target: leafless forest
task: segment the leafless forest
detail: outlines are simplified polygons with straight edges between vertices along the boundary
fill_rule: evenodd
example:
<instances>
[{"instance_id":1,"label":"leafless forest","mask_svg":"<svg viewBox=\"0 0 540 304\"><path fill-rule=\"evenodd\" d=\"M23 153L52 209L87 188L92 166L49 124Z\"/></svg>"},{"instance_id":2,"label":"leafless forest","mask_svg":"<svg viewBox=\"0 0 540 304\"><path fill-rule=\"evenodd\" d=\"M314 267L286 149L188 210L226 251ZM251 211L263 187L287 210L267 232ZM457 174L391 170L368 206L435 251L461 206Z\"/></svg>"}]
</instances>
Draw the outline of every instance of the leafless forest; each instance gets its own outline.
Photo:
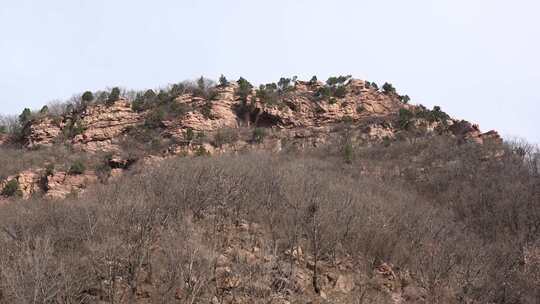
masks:
<instances>
[{"instance_id":1,"label":"leafless forest","mask_svg":"<svg viewBox=\"0 0 540 304\"><path fill-rule=\"evenodd\" d=\"M385 303L370 278L371 270L382 263L393 265L401 288L413 287L424 292L424 303L537 303L540 298L540 184L538 155L534 147L523 144L507 144L504 148L467 144L458 145L451 139L441 137L428 140L406 141L355 149L348 162L344 160L342 148L323 148L310 151L270 154L253 152L232 156L177 158L152 167L136 167L119 180L90 189L81 198L62 201L15 201L0 207L0 303L220 303L232 298L239 303L271 303L285 293L295 303L303 303L301 294L320 293L328 281L322 269L341 269L347 264L353 274L354 287L348 296L330 302L357 303ZM309 269L309 286L302 286L295 278L295 271ZM248 248L262 258L252 263L240 248ZM9 170L10 159L18 156L4 153L1 170ZM234 257L224 272L220 264L224 253Z\"/></svg>"}]
</instances>

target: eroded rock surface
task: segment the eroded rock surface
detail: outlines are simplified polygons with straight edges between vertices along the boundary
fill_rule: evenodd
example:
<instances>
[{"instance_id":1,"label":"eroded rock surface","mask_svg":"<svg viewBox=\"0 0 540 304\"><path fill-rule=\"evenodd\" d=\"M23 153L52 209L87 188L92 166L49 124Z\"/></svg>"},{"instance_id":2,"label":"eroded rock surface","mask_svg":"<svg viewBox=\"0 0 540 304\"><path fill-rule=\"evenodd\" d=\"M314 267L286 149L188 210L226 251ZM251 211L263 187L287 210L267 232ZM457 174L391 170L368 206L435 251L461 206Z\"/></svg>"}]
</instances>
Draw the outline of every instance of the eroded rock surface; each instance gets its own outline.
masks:
<instances>
[{"instance_id":1,"label":"eroded rock surface","mask_svg":"<svg viewBox=\"0 0 540 304\"><path fill-rule=\"evenodd\" d=\"M130 103L126 99L122 99L115 102L111 105L104 104L90 105L82 115L81 120L81 125L84 130L81 134L75 136L72 141L75 146L87 151L93 152L100 151L113 151L118 149L115 143L119 136L130 127L137 125L143 121L142 116L132 110Z\"/></svg>"},{"instance_id":2,"label":"eroded rock surface","mask_svg":"<svg viewBox=\"0 0 540 304\"><path fill-rule=\"evenodd\" d=\"M317 97L317 91L321 88L321 84L312 84L305 82L299 82L296 87L295 91L285 96L284 101L282 105L269 105L263 104L260 100L256 104L257 120L263 124L270 124L279 125L285 127L309 127L341 122L344 120L355 121L363 118L370 117L386 116L395 113L401 108L408 108L409 106L401 102L397 96L387 95L372 88L366 87L365 82L360 80L352 80L345 87L345 97L333 97L329 99Z\"/></svg>"},{"instance_id":3,"label":"eroded rock surface","mask_svg":"<svg viewBox=\"0 0 540 304\"><path fill-rule=\"evenodd\" d=\"M61 199L71 194L78 194L82 192L89 185L97 182L97 175L93 172L88 172L84 174L71 175L66 172L56 172L52 175L46 177L46 197L53 199Z\"/></svg>"},{"instance_id":4,"label":"eroded rock surface","mask_svg":"<svg viewBox=\"0 0 540 304\"><path fill-rule=\"evenodd\" d=\"M21 172L15 175L10 176L1 181L0 182L0 191L2 191L10 181L14 180L17 182L18 188L16 194L21 196L24 199L29 199L32 195L37 194L43 192L40 186L41 179L42 173L41 175L42 170L37 170L29 169Z\"/></svg>"},{"instance_id":5,"label":"eroded rock surface","mask_svg":"<svg viewBox=\"0 0 540 304\"><path fill-rule=\"evenodd\" d=\"M278 100L265 100L253 89L244 100L238 94L239 85L235 82L215 88L211 96L191 93L184 93L168 101L183 110L174 115L155 116L151 107L138 112L133 110L130 101L123 99L112 102L92 103L77 113L67 114L61 117L43 116L30 122L25 129L25 143L28 148L70 143L77 149L92 153L111 152L118 156L112 157L107 165L110 170L109 177L118 177L138 159L143 164L177 156L198 156L225 153L237 153L248 150L261 150L279 152L286 148L302 149L327 145L343 144L344 131L354 144L360 145L397 139L409 136L424 136L430 134L444 134L480 144L490 142L501 143L501 138L495 130L483 134L478 126L465 121L456 120L446 117L442 119L428 119L417 113L431 113L423 107L404 103L401 96L394 92L383 92L362 80L352 79L341 86L342 92L337 96L324 96L319 93L326 87L323 83L297 81L293 89L282 92ZM60 198L83 189L87 183L95 182L95 173L79 176L73 176L59 172L47 178L46 197ZM147 145L154 141L168 143L157 150L125 158L120 143L131 136L130 130L141 133L152 131L141 144ZM39 176L21 171L20 176L23 197L29 197L39 189ZM232 137L223 142L215 139L221 130L231 130ZM403 127L402 112L411 114L409 125L414 129ZM264 135L256 139L255 129L264 129ZM148 125L148 119L159 119ZM0 136L0 144L7 139Z\"/></svg>"},{"instance_id":6,"label":"eroded rock surface","mask_svg":"<svg viewBox=\"0 0 540 304\"><path fill-rule=\"evenodd\" d=\"M64 124L61 118L54 119L50 117L44 117L32 122L32 123L27 124L23 133L27 134L26 138L26 143L27 147L32 148L39 146L48 146L53 145L55 141L62 133L62 129Z\"/></svg>"},{"instance_id":7,"label":"eroded rock surface","mask_svg":"<svg viewBox=\"0 0 540 304\"><path fill-rule=\"evenodd\" d=\"M220 87L216 89L216 96L213 100L207 101L202 98L192 96L191 94L183 95L175 99L174 102L187 106L191 109L184 115L177 119L162 122L166 127L164 134L173 138L182 139L186 138L186 130L190 129L197 132L210 132L225 128L239 128L238 118L234 108L238 103L235 96L236 85L230 85L226 87Z\"/></svg>"}]
</instances>

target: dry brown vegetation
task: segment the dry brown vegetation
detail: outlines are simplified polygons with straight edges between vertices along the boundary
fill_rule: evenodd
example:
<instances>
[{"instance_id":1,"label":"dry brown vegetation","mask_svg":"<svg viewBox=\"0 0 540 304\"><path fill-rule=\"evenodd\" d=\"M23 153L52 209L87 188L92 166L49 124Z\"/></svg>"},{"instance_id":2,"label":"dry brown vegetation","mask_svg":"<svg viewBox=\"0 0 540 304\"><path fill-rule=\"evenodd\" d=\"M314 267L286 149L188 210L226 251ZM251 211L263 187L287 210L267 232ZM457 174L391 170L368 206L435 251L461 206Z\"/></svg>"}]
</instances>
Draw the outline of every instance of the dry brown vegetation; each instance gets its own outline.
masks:
<instances>
[{"instance_id":1,"label":"dry brown vegetation","mask_svg":"<svg viewBox=\"0 0 540 304\"><path fill-rule=\"evenodd\" d=\"M533 259L529 253L540 246L540 173L537 150L521 145L494 146L470 144L458 145L451 138L437 138L397 142L389 146L349 147L350 158L344 159L342 148L337 147L285 154L248 153L244 155L171 159L151 169L138 167L116 182L88 190L82 198L51 202L35 199L25 202L15 201L0 207L0 303L263 303L279 303L278 298L293 303L303 303L325 292L330 303L392 303L373 279L373 269L384 263L392 264L398 277L393 290L412 303L536 303L540 297L539 258ZM348 293L333 293L330 288L332 274L338 272L352 274L354 286ZM298 279L306 270L309 275L306 280Z\"/></svg>"},{"instance_id":2,"label":"dry brown vegetation","mask_svg":"<svg viewBox=\"0 0 540 304\"><path fill-rule=\"evenodd\" d=\"M82 161L90 168L98 167L101 163L103 158L103 153L93 155L79 151L74 150L68 146L60 145L56 145L49 147L42 147L32 150L22 150L19 148L7 146L0 146L0 180L12 175L17 174L24 170L33 169L45 168L49 165L54 165L54 169L61 170L68 170L71 165L78 161Z\"/></svg>"}]
</instances>

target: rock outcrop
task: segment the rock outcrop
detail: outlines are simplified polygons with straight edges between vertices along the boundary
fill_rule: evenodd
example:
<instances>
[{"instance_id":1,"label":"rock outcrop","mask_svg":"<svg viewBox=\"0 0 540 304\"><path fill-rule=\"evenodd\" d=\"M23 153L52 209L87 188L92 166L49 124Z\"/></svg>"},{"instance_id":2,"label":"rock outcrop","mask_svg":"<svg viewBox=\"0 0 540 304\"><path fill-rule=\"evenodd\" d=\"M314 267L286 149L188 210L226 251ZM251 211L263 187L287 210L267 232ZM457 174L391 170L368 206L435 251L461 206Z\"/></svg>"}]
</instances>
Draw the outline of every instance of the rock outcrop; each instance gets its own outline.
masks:
<instances>
[{"instance_id":1,"label":"rock outcrop","mask_svg":"<svg viewBox=\"0 0 540 304\"><path fill-rule=\"evenodd\" d=\"M186 93L175 98L172 102L187 110L184 114L166 118L161 123L164 129L160 131L161 136L189 144L189 132L211 134L225 128L236 129L240 127L265 127L291 130L286 136L291 135L295 138L301 138L317 145L325 142L333 124L352 123L363 130L362 138L369 140L393 139L401 130L395 121L401 109L415 112L419 107L403 103L400 96L394 92L382 92L362 80L352 79L342 85L343 93L338 96L331 97L319 95L320 90L325 87L323 83L297 81L293 90L281 93L278 102L268 102L252 91L247 98L247 104L242 102L237 93L238 84L234 83L216 87L213 96L205 98ZM71 141L74 146L87 152L110 151L118 151L118 143L129 128L134 128L142 124L151 113L133 111L128 100L121 99L110 104L104 103L92 104L86 107L82 113L54 119L47 117L38 119L28 124L25 134L28 148L40 145L51 145L62 133L69 134L66 129L77 125L78 131ZM496 131L481 133L478 127L465 121L448 120L446 124L415 118L414 125L418 128L422 128L427 132L447 132L457 137L480 143L487 141L501 141ZM176 150L192 150L188 147Z\"/></svg>"},{"instance_id":2,"label":"rock outcrop","mask_svg":"<svg viewBox=\"0 0 540 304\"><path fill-rule=\"evenodd\" d=\"M485 142L502 143L502 139L496 131L492 130L485 133L481 133L479 126L463 120L459 121L454 119L454 123L448 128L452 133L452 134L462 139L475 142L481 144Z\"/></svg>"},{"instance_id":3,"label":"rock outcrop","mask_svg":"<svg viewBox=\"0 0 540 304\"><path fill-rule=\"evenodd\" d=\"M39 118L27 124L23 133L27 134L25 138L26 145L28 148L32 148L40 146L49 146L53 145L55 141L62 133L62 129L65 125L61 118L54 119L50 117L42 117L44 118Z\"/></svg>"},{"instance_id":4,"label":"rock outcrop","mask_svg":"<svg viewBox=\"0 0 540 304\"><path fill-rule=\"evenodd\" d=\"M47 198L54 199L62 199L71 194L78 194L83 192L86 187L98 181L97 175L92 171L85 172L84 174L75 174L71 175L66 172L61 171L50 173L46 173L45 169L29 169L8 177L0 182L0 190L4 189L9 182L15 180L18 188L13 195L19 196L24 199L28 199L36 195L42 195Z\"/></svg>"},{"instance_id":5,"label":"rock outcrop","mask_svg":"<svg viewBox=\"0 0 540 304\"><path fill-rule=\"evenodd\" d=\"M0 182L0 191L5 188L7 184L11 181L16 181L18 188L16 194L21 196L24 199L29 199L32 195L36 194L43 193L41 186L42 169L37 170L29 169L21 172L15 175L10 176Z\"/></svg>"},{"instance_id":6,"label":"rock outcrop","mask_svg":"<svg viewBox=\"0 0 540 304\"><path fill-rule=\"evenodd\" d=\"M121 99L109 104L92 104L87 106L79 113L67 113L60 117L45 116L37 118L27 123L23 131L24 135L24 140L26 148L34 148L40 146L51 146L63 136L63 140L72 144L76 147L84 151L92 152L103 151L113 151L118 148L115 144L118 140L120 135L130 127L134 126L143 121L143 117L131 109L131 105L129 101L125 99ZM74 137L69 139L71 133Z\"/></svg>"},{"instance_id":7,"label":"rock outcrop","mask_svg":"<svg viewBox=\"0 0 540 304\"><path fill-rule=\"evenodd\" d=\"M503 141L501 137L498 133L498 132L494 130L491 130L485 133L481 133L479 136L480 141L478 142L483 143L490 142L492 143L501 144Z\"/></svg>"},{"instance_id":8,"label":"rock outcrop","mask_svg":"<svg viewBox=\"0 0 540 304\"><path fill-rule=\"evenodd\" d=\"M83 108L60 117L42 116L31 121L25 127L25 144L29 148L65 143L71 144L77 149L94 154L100 152L111 152L116 154L107 165L110 170L110 177L119 176L138 159L144 164L150 159L154 161L174 156L205 155L224 153L236 153L250 149L257 149L278 152L285 148L302 149L325 145L342 144L344 131L356 145L387 141L410 136L423 136L429 134L445 134L466 141L482 144L488 142L501 143L501 138L494 130L483 134L478 126L465 121L451 119L438 108L431 111L422 106L411 105L403 102L403 97L391 90L381 91L366 81L351 79L339 85L340 93L321 94L329 87L322 83L297 81L289 89L273 93L279 97L267 99L260 91L252 90L242 99L238 93L239 85L234 83L213 88L210 94L188 92L161 100L153 100L149 107L133 111L130 101L123 99L112 102L94 102ZM89 183L95 182L97 176L93 173L80 176L71 176L62 171L47 177L46 186L39 185L39 173L21 172L19 176L23 197L29 197L43 187L47 197L62 198L70 193L79 192ZM144 134L142 146L158 143L158 149L150 151L146 150L126 158L119 144L125 139L132 140L137 132ZM407 114L410 121L403 121L403 113ZM170 109L176 109L175 113L165 113ZM219 133L223 130L228 130L225 135ZM5 140L0 135L0 143ZM258 136L254 131L261 131Z\"/></svg>"},{"instance_id":9,"label":"rock outcrop","mask_svg":"<svg viewBox=\"0 0 540 304\"><path fill-rule=\"evenodd\" d=\"M96 183L98 179L94 172L86 172L85 174L71 175L66 172L55 172L55 173L46 177L46 192L45 197L53 199L61 199L71 194L78 194L84 191L84 190L89 184Z\"/></svg>"},{"instance_id":10,"label":"rock outcrop","mask_svg":"<svg viewBox=\"0 0 540 304\"><path fill-rule=\"evenodd\" d=\"M318 97L317 93L323 84L311 84L307 82L298 82L293 93L286 93L282 104L269 105L258 99L255 105L256 122L262 126L277 125L281 127L308 127L319 126L341 122L345 120L354 121L369 117L373 118L395 114L401 108L411 107L401 102L397 96L384 94L370 87L366 87L365 82L360 80L351 80L345 87L345 97L333 97L329 99Z\"/></svg>"},{"instance_id":11,"label":"rock outcrop","mask_svg":"<svg viewBox=\"0 0 540 304\"><path fill-rule=\"evenodd\" d=\"M1 146L7 143L9 138L7 134L4 134L0 133L0 146Z\"/></svg>"},{"instance_id":12,"label":"rock outcrop","mask_svg":"<svg viewBox=\"0 0 540 304\"><path fill-rule=\"evenodd\" d=\"M238 128L239 126L237 115L234 110L238 102L235 98L236 85L228 85L230 86L216 88L216 95L212 100L208 101L200 97L196 97L190 94L183 95L177 98L173 101L190 109L192 109L177 119L162 121L166 128L163 135L178 139L185 139L187 130L189 129L198 132L213 132L225 128Z\"/></svg>"},{"instance_id":13,"label":"rock outcrop","mask_svg":"<svg viewBox=\"0 0 540 304\"><path fill-rule=\"evenodd\" d=\"M141 115L133 111L129 102L125 99L121 99L110 105L104 104L98 104L89 106L82 114L80 123L84 131L80 134L75 136L72 141L73 145L89 152L104 151L114 151L118 149L115 143L120 135L130 127L132 127L142 122Z\"/></svg>"}]
</instances>

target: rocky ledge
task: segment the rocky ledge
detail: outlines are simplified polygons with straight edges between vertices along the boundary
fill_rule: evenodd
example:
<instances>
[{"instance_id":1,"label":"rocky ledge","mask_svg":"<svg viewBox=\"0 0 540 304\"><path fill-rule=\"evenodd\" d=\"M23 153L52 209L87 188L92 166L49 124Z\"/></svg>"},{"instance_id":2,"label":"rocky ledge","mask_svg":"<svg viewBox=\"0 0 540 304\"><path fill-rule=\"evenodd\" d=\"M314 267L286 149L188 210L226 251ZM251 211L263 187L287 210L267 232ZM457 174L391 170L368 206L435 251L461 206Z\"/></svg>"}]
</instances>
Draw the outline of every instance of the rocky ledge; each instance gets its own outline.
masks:
<instances>
[{"instance_id":1,"label":"rocky ledge","mask_svg":"<svg viewBox=\"0 0 540 304\"><path fill-rule=\"evenodd\" d=\"M82 107L59 116L43 115L30 121L24 126L23 141L27 148L37 149L42 146L51 146L57 144L68 144L74 149L91 153L110 153L116 164L108 162L108 177L116 177L137 160L154 161L177 155L195 155L234 152L249 149L257 149L280 152L285 144L302 148L340 143L345 129L351 143L358 145L407 137L428 136L435 134L445 134L466 141L482 144L488 142L501 143L501 138L495 130L483 134L478 126L462 120L453 119L437 107L430 111L423 106L410 104L390 86L381 91L374 85L362 80L349 79L335 87L316 81L296 81L290 86L278 89L273 85L262 86L257 90L250 87L242 90L242 84L234 82L214 87L206 94L189 91L168 95L169 99L154 99L150 105L142 109L134 106L135 102L125 98L90 103ZM98 181L96 173L88 172L82 175L73 175L63 172L45 175L43 169L30 169L0 181L0 190L11 180L17 180L22 197L27 198L38 193L50 198L62 198L71 193L80 193L88 184ZM142 144L151 145L163 141L167 144L154 151L144 151L136 156L126 156L121 143L132 138L134 134L145 134ZM0 136L0 144L9 139Z\"/></svg>"}]
</instances>

